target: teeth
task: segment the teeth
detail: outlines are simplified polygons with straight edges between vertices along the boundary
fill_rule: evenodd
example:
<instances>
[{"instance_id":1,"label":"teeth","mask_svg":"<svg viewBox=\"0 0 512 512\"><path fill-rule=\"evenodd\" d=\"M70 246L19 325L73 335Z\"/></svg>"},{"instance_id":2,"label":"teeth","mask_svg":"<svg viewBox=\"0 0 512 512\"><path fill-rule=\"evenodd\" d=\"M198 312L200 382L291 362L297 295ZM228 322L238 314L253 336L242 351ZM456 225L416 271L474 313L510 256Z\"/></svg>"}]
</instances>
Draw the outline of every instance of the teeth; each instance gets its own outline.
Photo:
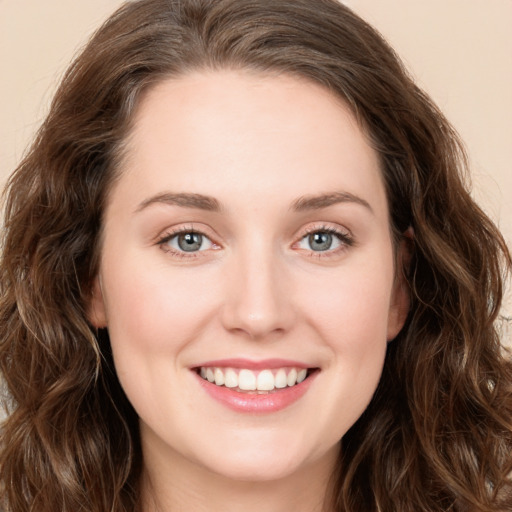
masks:
<instances>
[{"instance_id":1,"label":"teeth","mask_svg":"<svg viewBox=\"0 0 512 512\"><path fill-rule=\"evenodd\" d=\"M219 369L221 368L215 368L214 373L215 384L219 386L224 385L225 382L225 378L223 372Z\"/></svg>"},{"instance_id":2,"label":"teeth","mask_svg":"<svg viewBox=\"0 0 512 512\"><path fill-rule=\"evenodd\" d=\"M240 371L238 378L238 387L242 390L256 390L256 377L252 371L245 369Z\"/></svg>"},{"instance_id":3,"label":"teeth","mask_svg":"<svg viewBox=\"0 0 512 512\"><path fill-rule=\"evenodd\" d=\"M283 369L279 369L275 377L275 387L279 389L281 389L287 387L287 378L286 371Z\"/></svg>"},{"instance_id":4,"label":"teeth","mask_svg":"<svg viewBox=\"0 0 512 512\"><path fill-rule=\"evenodd\" d=\"M259 391L266 392L293 386L304 381L307 376L307 369L301 368L282 368L273 370L267 369L257 372L247 369L242 369L211 367L201 367L199 373L202 378L219 386L224 386L230 388L236 388L240 391Z\"/></svg>"},{"instance_id":5,"label":"teeth","mask_svg":"<svg viewBox=\"0 0 512 512\"><path fill-rule=\"evenodd\" d=\"M275 380L273 375L270 370L263 370L258 374L257 381L257 389L267 391L273 390L275 386Z\"/></svg>"},{"instance_id":6,"label":"teeth","mask_svg":"<svg viewBox=\"0 0 512 512\"><path fill-rule=\"evenodd\" d=\"M224 385L229 388L234 388L238 387L238 376L234 370L230 368L228 368L225 373L225 380Z\"/></svg>"},{"instance_id":7,"label":"teeth","mask_svg":"<svg viewBox=\"0 0 512 512\"><path fill-rule=\"evenodd\" d=\"M297 370L294 368L292 368L287 377L287 384L288 386L292 386L296 383L297 379Z\"/></svg>"}]
</instances>

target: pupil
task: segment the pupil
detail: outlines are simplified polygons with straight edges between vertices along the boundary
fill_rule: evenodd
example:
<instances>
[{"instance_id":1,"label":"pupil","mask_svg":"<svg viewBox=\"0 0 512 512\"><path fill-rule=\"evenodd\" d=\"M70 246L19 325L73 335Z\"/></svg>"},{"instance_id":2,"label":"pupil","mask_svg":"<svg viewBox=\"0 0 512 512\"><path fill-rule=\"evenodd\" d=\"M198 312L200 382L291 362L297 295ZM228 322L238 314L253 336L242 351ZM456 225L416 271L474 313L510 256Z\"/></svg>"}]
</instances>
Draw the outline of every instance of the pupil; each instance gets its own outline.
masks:
<instances>
[{"instance_id":1,"label":"pupil","mask_svg":"<svg viewBox=\"0 0 512 512\"><path fill-rule=\"evenodd\" d=\"M332 235L328 233L324 232L317 232L309 236L309 240L310 246L313 250L318 251L325 251L331 248L332 242Z\"/></svg>"},{"instance_id":2,"label":"pupil","mask_svg":"<svg viewBox=\"0 0 512 512\"><path fill-rule=\"evenodd\" d=\"M188 252L191 252L199 250L202 244L202 235L195 233L188 233L178 236L178 244L181 250Z\"/></svg>"}]
</instances>

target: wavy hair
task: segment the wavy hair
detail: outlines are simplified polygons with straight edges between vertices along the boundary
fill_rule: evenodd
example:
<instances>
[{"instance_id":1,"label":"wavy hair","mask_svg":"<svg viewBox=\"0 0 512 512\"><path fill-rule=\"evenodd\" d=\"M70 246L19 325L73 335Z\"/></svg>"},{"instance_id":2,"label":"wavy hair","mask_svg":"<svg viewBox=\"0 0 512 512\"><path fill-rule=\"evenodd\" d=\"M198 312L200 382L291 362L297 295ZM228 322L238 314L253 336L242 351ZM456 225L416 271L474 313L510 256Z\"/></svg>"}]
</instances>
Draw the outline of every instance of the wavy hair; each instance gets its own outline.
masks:
<instances>
[{"instance_id":1,"label":"wavy hair","mask_svg":"<svg viewBox=\"0 0 512 512\"><path fill-rule=\"evenodd\" d=\"M511 256L500 233L469 196L465 152L455 132L431 100L414 84L395 53L375 30L336 0L139 0L126 3L95 34L67 72L29 152L9 180L5 196L0 273L0 367L8 392L9 415L2 427L0 453L0 506L7 512L132 512L140 510L140 479L143 464L136 415L120 387L112 361L107 332L91 328L86 313L98 265L103 213L110 189L121 171L119 164L140 95L158 82L199 69L246 69L299 76L322 85L349 104L380 158L390 209L391 226L397 241L408 228L414 232L414 250L407 277L411 292L411 310L404 329L388 348L382 379L369 407L344 437L338 466L332 478L332 506L338 512L506 511L512 509L512 362L501 346L495 323L501 304L505 274L511 267Z\"/></svg>"}]
</instances>

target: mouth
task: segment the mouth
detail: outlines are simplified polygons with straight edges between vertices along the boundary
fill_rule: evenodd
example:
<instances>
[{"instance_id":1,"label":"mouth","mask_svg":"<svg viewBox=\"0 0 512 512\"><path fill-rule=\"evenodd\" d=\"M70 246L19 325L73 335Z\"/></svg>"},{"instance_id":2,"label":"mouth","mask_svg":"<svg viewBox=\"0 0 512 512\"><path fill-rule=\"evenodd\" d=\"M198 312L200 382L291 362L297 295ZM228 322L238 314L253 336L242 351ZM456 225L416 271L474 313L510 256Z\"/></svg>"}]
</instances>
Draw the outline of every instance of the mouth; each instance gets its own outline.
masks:
<instances>
[{"instance_id":1,"label":"mouth","mask_svg":"<svg viewBox=\"0 0 512 512\"><path fill-rule=\"evenodd\" d=\"M227 388L232 391L240 393L261 395L270 394L296 387L310 377L320 369L316 368L309 368L290 366L275 368L265 368L254 370L248 368L209 366L201 366L193 369L203 380L222 388Z\"/></svg>"}]
</instances>

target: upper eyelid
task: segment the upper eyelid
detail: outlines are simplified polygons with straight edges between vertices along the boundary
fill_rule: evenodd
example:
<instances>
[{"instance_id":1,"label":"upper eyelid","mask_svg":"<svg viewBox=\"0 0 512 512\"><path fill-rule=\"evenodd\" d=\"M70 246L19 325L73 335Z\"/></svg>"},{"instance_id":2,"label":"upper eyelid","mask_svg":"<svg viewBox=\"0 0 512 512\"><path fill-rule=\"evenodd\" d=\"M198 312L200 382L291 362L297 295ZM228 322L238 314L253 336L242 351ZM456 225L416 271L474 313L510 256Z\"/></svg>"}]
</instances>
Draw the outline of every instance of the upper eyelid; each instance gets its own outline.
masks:
<instances>
[{"instance_id":1,"label":"upper eyelid","mask_svg":"<svg viewBox=\"0 0 512 512\"><path fill-rule=\"evenodd\" d=\"M214 241L215 236L210 233L211 230L198 227L192 224L182 225L178 227L173 227L167 228L161 231L155 238L156 242L160 242L163 240L167 240L184 233L196 233L206 237L213 242L218 243Z\"/></svg>"},{"instance_id":2,"label":"upper eyelid","mask_svg":"<svg viewBox=\"0 0 512 512\"><path fill-rule=\"evenodd\" d=\"M305 227L297 231L295 236L297 240L301 240L305 237L311 234L322 231L331 233L339 235L345 238L349 238L353 240L354 238L352 231L346 227L337 224L321 222L322 223L316 223L310 224Z\"/></svg>"},{"instance_id":3,"label":"upper eyelid","mask_svg":"<svg viewBox=\"0 0 512 512\"><path fill-rule=\"evenodd\" d=\"M317 227L309 228L305 231L303 237L315 233L322 232L326 232L336 234L344 235L348 236L352 236L350 231L347 229L343 229L337 228L330 226L320 226L322 227Z\"/></svg>"},{"instance_id":4,"label":"upper eyelid","mask_svg":"<svg viewBox=\"0 0 512 512\"><path fill-rule=\"evenodd\" d=\"M182 230L174 232L164 233L157 239L158 243L164 243L180 235L190 233L198 234L214 243L210 236L200 231L196 230Z\"/></svg>"}]
</instances>

